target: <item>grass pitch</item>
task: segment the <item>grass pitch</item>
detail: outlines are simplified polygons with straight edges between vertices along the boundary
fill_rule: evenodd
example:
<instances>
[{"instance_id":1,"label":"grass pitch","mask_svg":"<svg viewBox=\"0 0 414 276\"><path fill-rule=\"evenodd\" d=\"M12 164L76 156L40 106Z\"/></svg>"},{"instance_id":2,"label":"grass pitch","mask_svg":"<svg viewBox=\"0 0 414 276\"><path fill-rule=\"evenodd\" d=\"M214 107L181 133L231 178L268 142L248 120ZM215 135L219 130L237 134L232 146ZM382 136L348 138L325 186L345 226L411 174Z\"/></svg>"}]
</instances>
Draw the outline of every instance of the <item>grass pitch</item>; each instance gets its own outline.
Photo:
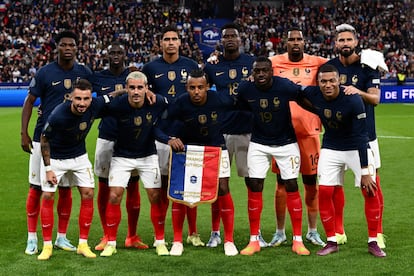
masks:
<instances>
[{"instance_id":1,"label":"grass pitch","mask_svg":"<svg viewBox=\"0 0 414 276\"><path fill-rule=\"evenodd\" d=\"M316 256L317 246L305 243L311 252L311 256L298 256L291 252L291 242L278 248L265 248L259 253L252 256L225 257L223 247L213 248L195 248L186 244L182 257L157 257L153 248L143 251L124 249L123 245L126 234L126 212L123 206L123 216L118 235L118 253L110 258L87 259L74 253L55 250L50 260L41 262L37 260L37 256L28 256L24 254L27 236L26 231L25 203L28 189L27 177L28 165L28 155L20 148L20 108L0 108L0 119L2 130L0 167L1 171L0 184L0 239L1 243L0 266L0 274L5 275L148 275L203 275L207 274L224 275L406 275L414 273L412 254L414 239L413 187L414 181L414 105L392 104L383 104L376 107L377 119L377 130L382 158L381 179L385 200L384 231L387 236L387 258L377 259L367 253L367 231L363 208L363 199L358 189L354 188L351 174L347 174L345 189L346 200L345 215L345 227L349 243L340 247L339 253L323 257ZM231 177L231 190L236 209L235 218L235 242L240 251L249 242L249 228L247 214L247 194L243 179L236 177ZM269 174L265 183L264 204L261 229L265 240L270 241L275 229L274 204L275 175ZM149 213L149 206L145 191L141 188L141 213L139 221L138 232L145 242L152 244L153 239ZM209 205L201 205L198 210L198 228L202 239L207 242L210 231L210 218ZM78 236L77 218L79 210L79 193L73 189L73 208L67 237L77 244ZM98 242L102 232L95 203L95 214L90 234L89 243L92 248ZM87 143L90 159L93 160L97 132L96 125L89 135ZM172 237L171 215L169 209L166 225L166 239L171 245ZM292 235L289 221L287 221L287 234L290 241ZM306 217L304 213L303 235L306 235ZM322 226L319 222L318 227L321 235L325 238ZM40 248L42 245L40 227L38 233ZM32 129L37 114L33 113Z\"/></svg>"}]
</instances>

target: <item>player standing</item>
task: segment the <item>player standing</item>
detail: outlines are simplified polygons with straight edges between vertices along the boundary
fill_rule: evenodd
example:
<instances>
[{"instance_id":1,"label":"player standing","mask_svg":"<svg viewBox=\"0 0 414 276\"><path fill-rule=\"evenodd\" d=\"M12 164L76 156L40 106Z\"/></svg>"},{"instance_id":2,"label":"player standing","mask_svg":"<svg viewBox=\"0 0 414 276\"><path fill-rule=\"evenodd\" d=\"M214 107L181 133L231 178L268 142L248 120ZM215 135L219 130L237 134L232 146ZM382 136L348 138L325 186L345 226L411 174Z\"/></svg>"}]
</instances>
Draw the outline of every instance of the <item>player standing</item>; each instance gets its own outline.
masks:
<instances>
[{"instance_id":1,"label":"player standing","mask_svg":"<svg viewBox=\"0 0 414 276\"><path fill-rule=\"evenodd\" d=\"M38 253L37 224L40 210L41 186L40 176L41 174L40 169L41 165L40 134L50 114L54 108L68 98L72 90L72 83L79 78L89 79L92 74L91 70L87 67L76 62L76 57L78 37L73 31L62 31L54 38L56 43L58 52L57 61L52 62L42 67L37 73L30 83L28 94L23 105L21 119L21 146L24 151L30 153L29 170L29 182L30 186L26 204L26 208L28 231L28 238L25 253L31 255ZM59 189L59 198L57 210L59 218L57 237L55 246L64 250L75 251L76 247L72 245L66 237L66 233L72 206L72 195L70 189L64 187ZM40 98L41 114L37 120L32 141L28 133L28 127L31 117L33 107L37 98Z\"/></svg>"},{"instance_id":2,"label":"player standing","mask_svg":"<svg viewBox=\"0 0 414 276\"><path fill-rule=\"evenodd\" d=\"M215 85L218 92L222 95L233 98L237 96L237 89L241 81L246 79L251 75L251 71L254 60L254 57L240 52L239 48L241 44L241 40L237 24L230 23L221 27L221 41L223 49L222 55L212 56L216 60L207 63L204 69L208 76L211 83ZM247 163L247 152L251 134L252 116L250 112L242 110L229 110L224 114L223 131L227 149L229 154L230 162L235 159L238 175L244 178L247 188L249 181ZM221 243L220 230L219 202L216 202L211 205L212 221L212 229L210 238L207 244L208 247L215 247ZM268 246L259 233L259 241L262 247Z\"/></svg>"},{"instance_id":3,"label":"player standing","mask_svg":"<svg viewBox=\"0 0 414 276\"><path fill-rule=\"evenodd\" d=\"M223 221L225 235L224 250L226 256L234 256L239 253L234 243L233 232L234 234L234 206L229 187L230 165L229 158L221 128L222 116L225 112L225 110L231 108L234 104L234 99L226 97L222 98L216 91L209 90L209 84L206 73L198 69L190 72L187 82L187 89L188 93L178 97L174 104L170 105L168 109L168 116L167 123L177 119L183 124L182 130L176 137L172 137L166 134L160 136L162 141L169 144L174 151L184 151L184 145L214 146L222 148L219 172L219 187L218 196L219 216ZM170 252L171 255L180 256L183 251L182 239L180 234L182 231L183 217L175 229L174 234L174 242Z\"/></svg>"},{"instance_id":4,"label":"player standing","mask_svg":"<svg viewBox=\"0 0 414 276\"><path fill-rule=\"evenodd\" d=\"M377 232L379 220L380 208L378 192L375 180L375 169L374 158L368 143L368 139L365 108L362 99L357 95L346 95L345 88L340 87L340 75L334 66L327 64L319 68L318 79L319 87L307 87L304 91L305 97L311 102L312 111L319 116L325 129L320 157L318 165L319 187L319 207L321 220L327 237L327 245L316 253L321 257L339 251L336 234L335 201L338 187L343 187L345 168L350 167L355 176L355 186L360 187L365 203L365 213L368 229L368 252L377 257L385 257L386 255L379 247L377 243Z\"/></svg>"},{"instance_id":5,"label":"player standing","mask_svg":"<svg viewBox=\"0 0 414 276\"><path fill-rule=\"evenodd\" d=\"M273 76L272 63L267 57L260 56L253 64L253 74L254 82L246 81L241 83L238 89L238 100L252 112L254 117L251 140L249 146L247 160L249 174L248 211L250 227L250 242L240 253L244 255L252 255L260 250L260 245L258 239L261 213L263 206L262 192L266 175L269 168L271 159L275 158L287 191L287 208L290 215L293 231L293 240L292 251L299 255L310 255L309 251L304 245L302 239L302 202L298 189L297 178L300 166L300 154L291 120L289 101L296 100L299 95L299 90L297 85L285 78Z\"/></svg>"},{"instance_id":6,"label":"player standing","mask_svg":"<svg viewBox=\"0 0 414 276\"><path fill-rule=\"evenodd\" d=\"M80 193L81 201L78 221L79 227L79 243L77 249L77 254L81 254L88 258L95 258L96 256L89 248L87 241L93 217L94 204L93 200L94 192L94 179L91 165L86 150L85 139L95 119L102 116L105 108L115 94L107 95L97 98L92 98L92 86L90 82L84 79L80 79L74 83L69 100L57 106L49 116L42 132L40 144L44 165L41 169L42 196L41 213L43 240L44 246L37 260L49 260L53 253L52 241L52 234L54 223L54 199L56 190L58 186L72 187L77 186Z\"/></svg>"},{"instance_id":7,"label":"player standing","mask_svg":"<svg viewBox=\"0 0 414 276\"><path fill-rule=\"evenodd\" d=\"M196 62L186 57L180 56L179 51L181 44L178 31L175 26L167 26L162 30L161 40L162 56L149 63L145 64L142 71L147 76L150 87L153 92L161 95L167 98L169 104L174 104L175 99L182 94L186 93L185 86L188 78L189 72L199 68ZM172 217L173 229L178 225L180 220L187 214L189 229L187 241L195 246L205 246L198 234L196 223L197 213L197 207L191 208L186 206L184 213L181 207L177 205L181 203L172 202ZM159 158L162 184L161 199L163 203L164 213L167 212L169 202L167 196L169 162L170 148L168 144L156 141L157 150ZM179 130L180 126L177 122L170 124L159 125L169 136L176 136Z\"/></svg>"},{"instance_id":8,"label":"player standing","mask_svg":"<svg viewBox=\"0 0 414 276\"><path fill-rule=\"evenodd\" d=\"M99 126L99 134L96 144L94 169L95 173L99 178L99 187L97 200L99 213L104 233L100 243L95 246L95 250L103 250L108 240L105 229L106 227L106 207L108 202L109 196L108 178L114 145L118 132L115 118L111 116L106 116L101 119ZM109 68L95 73L93 77L93 90L100 96L105 95L112 91L124 89L126 78L131 70L125 67L126 55L124 46L118 42L112 42L108 49ZM131 247L141 249L147 249L149 246L142 242L136 232L140 209L139 176L133 174L128 184L127 189L126 208L128 215L128 232L125 241L125 247Z\"/></svg>"},{"instance_id":9,"label":"player standing","mask_svg":"<svg viewBox=\"0 0 414 276\"><path fill-rule=\"evenodd\" d=\"M129 180L132 172L137 171L147 192L151 207L151 220L153 224L155 235L155 245L157 254L161 256L169 254L164 238L165 215L163 213L160 198L161 185L160 178L160 173L153 131L154 124L167 105L163 97L159 95L154 105L150 105L146 98L146 94L148 90L147 77L141 72L131 72L126 79L126 87L128 94L117 99L110 105L110 112L116 120L117 129L118 129L109 175L109 183L110 193L108 204L106 210L106 228L108 237L108 241L100 256L107 257L111 256L117 252L116 247L116 240L118 228L121 220L121 212L120 205L125 188L129 185Z\"/></svg>"},{"instance_id":10,"label":"player standing","mask_svg":"<svg viewBox=\"0 0 414 276\"><path fill-rule=\"evenodd\" d=\"M378 244L381 248L385 248L384 238L382 224L382 218L384 203L382 191L378 171L381 165L379 147L376 134L375 119L375 106L379 104L380 100L380 73L377 68L373 69L368 66L361 63L361 58L356 51L358 45L358 41L356 31L353 26L346 24L342 24L336 27L336 34L335 47L339 56L327 62L338 69L341 85L345 87L345 92L347 95L354 94L359 94L362 98L365 104L365 108L367 116L367 125L369 142L370 146L374 153L375 160L377 192L381 208L378 231ZM336 223L336 231L339 245L347 242L347 237L344 230L343 213L345 198L343 190L340 186L335 199Z\"/></svg>"},{"instance_id":11,"label":"player standing","mask_svg":"<svg viewBox=\"0 0 414 276\"><path fill-rule=\"evenodd\" d=\"M290 107L292 122L295 132L300 150L301 158L300 170L305 190L305 202L307 207L308 221L308 231L306 235L306 239L316 245L324 246L325 244L321 239L317 229L318 201L317 190L317 166L320 148L320 138L321 126L319 118L315 115L301 108L297 103L292 101ZM317 69L328 60L324 58L303 53L305 44L302 32L299 28L291 28L287 34L287 53L273 56L269 58L272 62L273 71L273 75L287 78L296 83L302 85L316 85ZM287 196L285 186L280 176L279 170L272 160L272 171L277 172L277 186L275 196L275 210L277 222L277 229L270 243L271 246L278 246L286 242L285 225L286 203Z\"/></svg>"}]
</instances>

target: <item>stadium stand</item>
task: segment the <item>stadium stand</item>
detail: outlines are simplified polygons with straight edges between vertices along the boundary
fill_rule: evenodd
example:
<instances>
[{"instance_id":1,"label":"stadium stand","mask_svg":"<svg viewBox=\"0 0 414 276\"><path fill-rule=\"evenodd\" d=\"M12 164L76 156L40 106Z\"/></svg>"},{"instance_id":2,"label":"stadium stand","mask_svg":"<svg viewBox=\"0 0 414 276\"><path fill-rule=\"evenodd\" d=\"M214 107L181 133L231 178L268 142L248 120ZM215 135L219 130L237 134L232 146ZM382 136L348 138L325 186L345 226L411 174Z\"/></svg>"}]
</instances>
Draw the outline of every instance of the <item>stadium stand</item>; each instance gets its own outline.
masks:
<instances>
[{"instance_id":1,"label":"stadium stand","mask_svg":"<svg viewBox=\"0 0 414 276\"><path fill-rule=\"evenodd\" d=\"M112 40L119 40L126 45L130 65L140 68L147 62L160 54L158 35L162 27L168 24L176 24L181 27L182 43L181 54L195 60L201 64L209 54L202 51L194 37L194 22L202 18L213 19L219 14L216 0L198 1L147 1L143 0L127 1L112 1L40 0L0 1L0 82L27 83L40 67L54 58L54 46L53 35L63 29L73 29L81 36L77 60L87 65L93 70L100 70L107 67L106 48ZM409 80L414 77L414 18L413 13L407 12L414 10L414 2L409 0L367 1L336 0L331 1L273 1L279 5L272 5L271 1L235 1L234 20L242 26L243 51L255 55L264 54L271 55L285 52L285 31L293 24L299 25L305 32L307 52L327 57L332 57L333 30L336 25L346 22L354 25L360 35L360 44L362 48L372 48L383 52L390 72L384 73L383 78L396 79L398 72L404 72Z\"/></svg>"}]
</instances>

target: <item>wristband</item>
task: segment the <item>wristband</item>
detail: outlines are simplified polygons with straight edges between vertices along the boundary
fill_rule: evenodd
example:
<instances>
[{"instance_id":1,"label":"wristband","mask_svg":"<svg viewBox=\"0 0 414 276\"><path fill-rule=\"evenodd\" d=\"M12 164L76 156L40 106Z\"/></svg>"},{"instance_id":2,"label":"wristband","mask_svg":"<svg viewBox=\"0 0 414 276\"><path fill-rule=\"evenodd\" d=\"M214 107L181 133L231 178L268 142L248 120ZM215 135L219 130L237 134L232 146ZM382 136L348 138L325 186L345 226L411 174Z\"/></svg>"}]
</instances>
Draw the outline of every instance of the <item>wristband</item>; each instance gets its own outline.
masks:
<instances>
[{"instance_id":1,"label":"wristband","mask_svg":"<svg viewBox=\"0 0 414 276\"><path fill-rule=\"evenodd\" d=\"M52 171L52 169L50 165L46 166L45 167L45 171L47 172Z\"/></svg>"},{"instance_id":2,"label":"wristband","mask_svg":"<svg viewBox=\"0 0 414 276\"><path fill-rule=\"evenodd\" d=\"M362 176L366 175L370 175L369 169L367 168L362 168L361 171L361 175L364 175Z\"/></svg>"}]
</instances>

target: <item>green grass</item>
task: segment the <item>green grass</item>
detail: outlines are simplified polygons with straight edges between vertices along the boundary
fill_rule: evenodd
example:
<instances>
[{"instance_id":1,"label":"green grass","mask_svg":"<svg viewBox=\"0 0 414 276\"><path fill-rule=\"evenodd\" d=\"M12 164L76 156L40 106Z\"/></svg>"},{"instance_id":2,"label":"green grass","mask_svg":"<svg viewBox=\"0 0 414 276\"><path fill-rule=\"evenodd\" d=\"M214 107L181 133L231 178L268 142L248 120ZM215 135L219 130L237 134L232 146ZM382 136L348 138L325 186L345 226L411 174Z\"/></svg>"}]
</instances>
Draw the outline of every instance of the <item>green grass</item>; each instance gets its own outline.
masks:
<instances>
[{"instance_id":1,"label":"green grass","mask_svg":"<svg viewBox=\"0 0 414 276\"><path fill-rule=\"evenodd\" d=\"M192 275L211 274L242 275L330 275L334 274L349 275L404 275L413 273L412 249L414 242L413 184L414 174L413 166L414 150L414 105L384 104L377 107L377 129L382 157L381 177L385 200L384 227L387 238L387 258L377 259L367 253L367 232L363 209L363 200L359 190L353 187L352 175L347 175L345 189L346 196L345 219L345 227L348 237L348 243L340 247L340 253L322 257L316 256L317 246L307 244L312 256L297 256L291 252L290 244L275 248L266 248L253 256L245 256L225 257L222 246L215 249L186 246L182 257L157 257L154 249L139 251L122 249L126 231L126 212L123 208L123 218L118 235L119 253L110 258L87 259L72 253L55 250L51 261L39 262L35 256L25 256L26 232L25 203L28 187L27 179L28 163L28 155L20 149L20 108L0 108L0 117L2 136L0 143L1 157L0 200L0 239L1 243L0 266L2 275L79 275L83 274L98 275L110 274L131 275L161 274L166 275ZM240 251L248 242L249 236L246 201L246 189L241 178L233 177L231 181L231 189L236 208L235 221L235 242ZM270 174L265 185L262 221L262 232L266 240L270 240L275 229L273 202L275 176ZM152 228L149 217L149 207L145 192L141 187L142 204L138 230L144 241L151 245L153 239ZM201 205L199 209L198 226L202 239L207 241L210 230L210 214L208 205ZM68 236L77 245L78 234L77 217L79 210L79 196L77 191L73 190L74 201ZM92 247L98 242L102 232L96 207L95 215L90 234L89 242ZM96 135L96 126L88 137L87 143L91 161L93 157ZM166 240L172 242L172 229L169 209L166 225ZM287 221L287 235L291 237L290 221ZM319 231L323 234L323 228L319 222ZM304 235L307 226L304 222ZM41 237L40 228L37 235Z\"/></svg>"}]
</instances>

